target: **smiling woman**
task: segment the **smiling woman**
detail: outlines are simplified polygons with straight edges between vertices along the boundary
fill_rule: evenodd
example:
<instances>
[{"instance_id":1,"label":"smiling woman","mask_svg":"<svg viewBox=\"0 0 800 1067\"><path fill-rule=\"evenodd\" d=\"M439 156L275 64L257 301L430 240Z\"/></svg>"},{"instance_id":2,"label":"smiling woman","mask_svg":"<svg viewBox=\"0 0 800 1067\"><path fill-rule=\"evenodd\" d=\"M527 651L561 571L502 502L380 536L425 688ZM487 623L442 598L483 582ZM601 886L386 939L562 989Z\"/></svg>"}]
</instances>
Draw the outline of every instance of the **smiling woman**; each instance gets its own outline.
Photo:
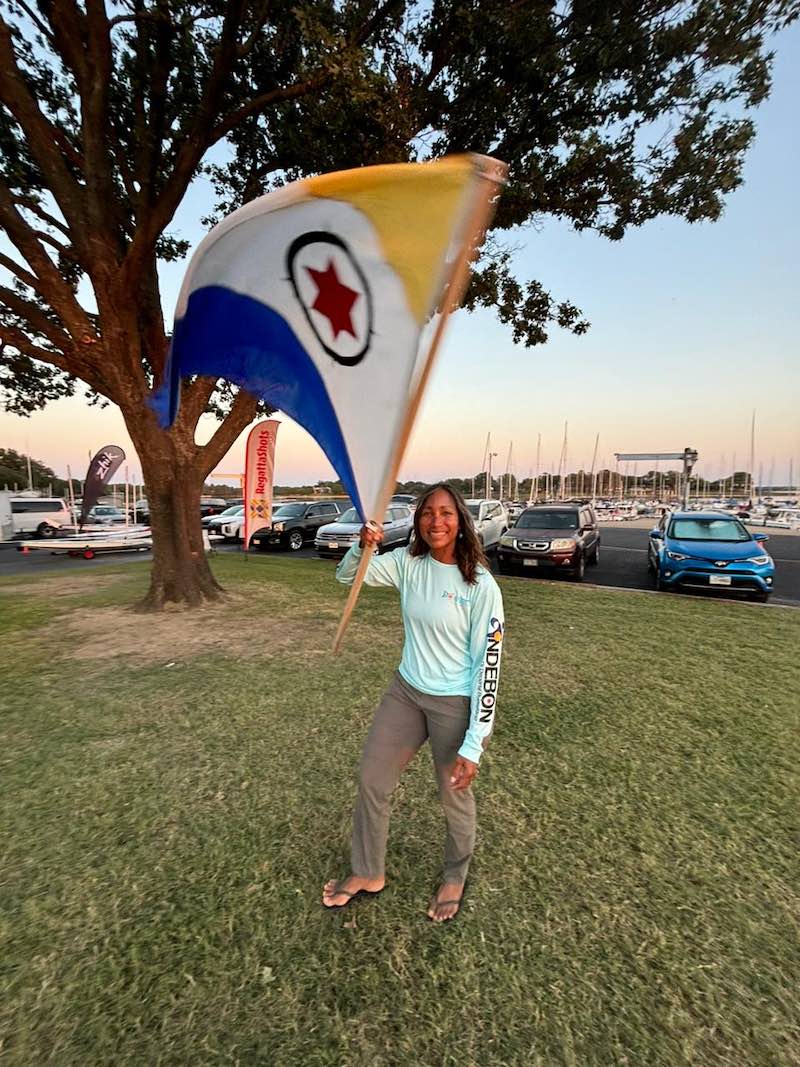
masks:
<instances>
[{"instance_id":1,"label":"smiling woman","mask_svg":"<svg viewBox=\"0 0 800 1067\"><path fill-rule=\"evenodd\" d=\"M504 627L502 600L498 586L490 574L467 507L457 491L444 484L429 489L417 502L412 546L370 560L365 579L366 585L395 587L400 593L406 638L399 668L379 704L363 751L358 797L353 820L350 875L342 881L328 881L323 890L324 907L343 908L359 894L376 894L383 889L391 794L405 769L426 740L430 740L447 827L442 883L429 904L427 916L438 923L458 914L475 842L475 802L470 788L493 727ZM353 545L337 569L337 579L349 585L356 574L363 547L382 543L384 530L362 527L359 544Z\"/></svg>"}]
</instances>

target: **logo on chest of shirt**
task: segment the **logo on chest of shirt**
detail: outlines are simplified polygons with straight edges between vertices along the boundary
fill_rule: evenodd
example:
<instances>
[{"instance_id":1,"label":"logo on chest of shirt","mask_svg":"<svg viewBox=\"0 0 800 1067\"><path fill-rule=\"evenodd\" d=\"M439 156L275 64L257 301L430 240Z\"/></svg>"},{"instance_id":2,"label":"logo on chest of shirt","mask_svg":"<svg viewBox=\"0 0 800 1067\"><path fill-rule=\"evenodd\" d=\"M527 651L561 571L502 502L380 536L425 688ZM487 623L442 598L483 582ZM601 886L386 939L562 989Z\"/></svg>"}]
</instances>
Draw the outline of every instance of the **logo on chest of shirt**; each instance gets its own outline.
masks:
<instances>
[{"instance_id":1,"label":"logo on chest of shirt","mask_svg":"<svg viewBox=\"0 0 800 1067\"><path fill-rule=\"evenodd\" d=\"M467 604L470 602L468 597L455 593L451 593L443 590L442 598L454 603L463 604Z\"/></svg>"},{"instance_id":2,"label":"logo on chest of shirt","mask_svg":"<svg viewBox=\"0 0 800 1067\"><path fill-rule=\"evenodd\" d=\"M499 672L499 666L502 648L503 632L503 623L494 616L490 621L484 658L481 685L480 708L479 718L482 723L490 722L494 713Z\"/></svg>"}]
</instances>

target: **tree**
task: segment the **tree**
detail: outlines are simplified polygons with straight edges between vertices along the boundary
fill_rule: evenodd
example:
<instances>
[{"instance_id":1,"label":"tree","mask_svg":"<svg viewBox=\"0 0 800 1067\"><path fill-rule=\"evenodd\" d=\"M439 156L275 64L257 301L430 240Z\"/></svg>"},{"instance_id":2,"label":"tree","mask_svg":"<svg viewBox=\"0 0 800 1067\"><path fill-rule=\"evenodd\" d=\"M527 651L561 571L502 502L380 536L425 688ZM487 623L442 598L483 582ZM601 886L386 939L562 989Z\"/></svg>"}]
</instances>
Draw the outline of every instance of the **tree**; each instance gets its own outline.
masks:
<instances>
[{"instance_id":1,"label":"tree","mask_svg":"<svg viewBox=\"0 0 800 1067\"><path fill-rule=\"evenodd\" d=\"M0 448L0 487L7 487L12 490L17 486L22 490L28 488L28 457L13 450ZM57 477L51 469L35 459L30 458L30 466L32 485L34 489L49 490L51 485L54 493L63 493L67 487L67 482Z\"/></svg>"},{"instance_id":2,"label":"tree","mask_svg":"<svg viewBox=\"0 0 800 1067\"><path fill-rule=\"evenodd\" d=\"M260 409L255 397L202 377L185 387L180 417L170 432L161 432L147 403L148 390L161 379L168 342L159 289L158 263L184 257L188 247L169 227L192 181L203 172L211 177L219 197L207 221L288 180L327 170L470 150L492 153L510 163L510 181L464 303L495 308L518 342L540 344L553 324L581 333L588 327L576 307L513 275L509 232L549 213L618 240L628 229L664 213L695 220L718 218L726 195L740 183L742 162L754 130L748 113L768 95L770 62L765 39L797 17L797 0L561 0L274 0L3 0L0 35L0 220L10 244L0 255L7 282L0 286L0 390L9 409L25 415L82 384L91 400L118 404L141 460L154 533L154 566L146 606L173 600L197 603L219 591L203 554L197 502L205 478ZM196 420L209 409L221 420L208 445L194 443Z\"/></svg>"}]
</instances>

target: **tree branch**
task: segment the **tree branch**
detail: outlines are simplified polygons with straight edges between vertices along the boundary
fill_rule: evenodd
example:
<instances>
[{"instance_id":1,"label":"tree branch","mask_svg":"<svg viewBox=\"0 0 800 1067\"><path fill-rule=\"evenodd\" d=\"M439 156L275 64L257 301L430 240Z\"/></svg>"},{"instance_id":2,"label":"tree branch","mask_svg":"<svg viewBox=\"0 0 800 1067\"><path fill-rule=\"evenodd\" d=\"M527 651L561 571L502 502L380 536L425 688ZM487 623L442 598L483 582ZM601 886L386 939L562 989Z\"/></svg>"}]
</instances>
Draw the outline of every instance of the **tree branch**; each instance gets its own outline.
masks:
<instances>
[{"instance_id":1,"label":"tree branch","mask_svg":"<svg viewBox=\"0 0 800 1067\"><path fill-rule=\"evenodd\" d=\"M155 203L140 222L122 265L123 280L126 284L135 286L137 276L157 237L167 227L179 205L195 171L211 143L209 137L214 117L219 107L235 56L237 33L245 0L229 0L210 74L204 88L192 123L182 142L172 171Z\"/></svg>"},{"instance_id":2,"label":"tree branch","mask_svg":"<svg viewBox=\"0 0 800 1067\"><path fill-rule=\"evenodd\" d=\"M43 209L34 198L26 196L11 195L14 203L30 211L46 224L58 229L71 240L71 235L69 230L66 226Z\"/></svg>"},{"instance_id":3,"label":"tree branch","mask_svg":"<svg viewBox=\"0 0 800 1067\"><path fill-rule=\"evenodd\" d=\"M18 263L4 254L0 252L0 266L4 267L28 286L39 292L38 279L27 271Z\"/></svg>"},{"instance_id":4,"label":"tree branch","mask_svg":"<svg viewBox=\"0 0 800 1067\"><path fill-rule=\"evenodd\" d=\"M14 205L12 194L4 182L0 181L0 219L9 238L36 275L38 280L37 289L59 315L75 341L85 335L96 336L90 318L78 302L73 292L42 247L33 230ZM56 241L56 247L63 251Z\"/></svg>"},{"instance_id":5,"label":"tree branch","mask_svg":"<svg viewBox=\"0 0 800 1067\"><path fill-rule=\"evenodd\" d=\"M198 449L203 471L206 475L216 467L232 446L239 434L255 417L259 403L259 399L244 389L240 389L231 407L230 413L214 434L208 443Z\"/></svg>"},{"instance_id":6,"label":"tree branch","mask_svg":"<svg viewBox=\"0 0 800 1067\"><path fill-rule=\"evenodd\" d=\"M0 325L0 356L5 345L10 345L29 357L46 364L50 364L67 373L74 374L74 372L69 366L64 353L51 349L40 348L31 341L23 331L15 327L7 327Z\"/></svg>"},{"instance_id":7,"label":"tree branch","mask_svg":"<svg viewBox=\"0 0 800 1067\"><path fill-rule=\"evenodd\" d=\"M86 233L81 190L65 163L57 144L59 137L56 127L44 116L28 86L27 80L17 64L12 45L10 28L4 20L0 17L0 98L19 124L27 139L28 145L39 165L62 214L75 233Z\"/></svg>"},{"instance_id":8,"label":"tree branch","mask_svg":"<svg viewBox=\"0 0 800 1067\"><path fill-rule=\"evenodd\" d=\"M73 346L72 338L61 330L55 322L51 321L41 309L18 293L4 286L0 286L0 299L11 312L28 323L35 334L43 336L59 350L68 350ZM5 334L6 327L0 324L0 333Z\"/></svg>"},{"instance_id":9,"label":"tree branch","mask_svg":"<svg viewBox=\"0 0 800 1067\"><path fill-rule=\"evenodd\" d=\"M184 383L182 389L179 416L188 427L194 427L205 410L209 400L215 389L217 379L213 377L201 376L188 383Z\"/></svg>"},{"instance_id":10,"label":"tree branch","mask_svg":"<svg viewBox=\"0 0 800 1067\"><path fill-rule=\"evenodd\" d=\"M229 115L221 122L214 127L210 134L209 145L214 144L247 118L271 105L303 97L324 87L334 77L329 72L325 72L290 86L271 90L260 95Z\"/></svg>"},{"instance_id":11,"label":"tree branch","mask_svg":"<svg viewBox=\"0 0 800 1067\"><path fill-rule=\"evenodd\" d=\"M249 55L256 43L266 22L270 8L270 0L262 0L261 9L256 19L256 23L248 39L241 44L237 49L237 56L241 59L245 58Z\"/></svg>"},{"instance_id":12,"label":"tree branch","mask_svg":"<svg viewBox=\"0 0 800 1067\"><path fill-rule=\"evenodd\" d=\"M41 20L36 12L23 0L17 0L18 6L22 9L33 24L46 39L53 45L53 36L50 28Z\"/></svg>"},{"instance_id":13,"label":"tree branch","mask_svg":"<svg viewBox=\"0 0 800 1067\"><path fill-rule=\"evenodd\" d=\"M103 234L105 241L95 243L95 259L103 262L106 270L110 269L109 252L121 253L123 243L117 220L112 156L107 135L109 127L108 98L113 62L109 28L102 0L86 0L86 15L73 0L60 0L50 8L56 46L65 64L75 77L81 105L81 133L84 155L86 223L91 232Z\"/></svg>"}]
</instances>

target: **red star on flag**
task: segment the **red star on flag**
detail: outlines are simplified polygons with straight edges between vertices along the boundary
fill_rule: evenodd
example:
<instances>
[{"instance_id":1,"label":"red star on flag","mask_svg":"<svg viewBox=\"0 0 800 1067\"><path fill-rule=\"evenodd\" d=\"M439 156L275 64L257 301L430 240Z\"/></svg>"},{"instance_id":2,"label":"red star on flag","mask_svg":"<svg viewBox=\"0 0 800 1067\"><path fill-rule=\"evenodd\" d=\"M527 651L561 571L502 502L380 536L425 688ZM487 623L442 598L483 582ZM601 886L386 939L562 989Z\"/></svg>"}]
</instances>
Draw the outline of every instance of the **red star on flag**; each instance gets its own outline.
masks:
<instances>
[{"instance_id":1,"label":"red star on flag","mask_svg":"<svg viewBox=\"0 0 800 1067\"><path fill-rule=\"evenodd\" d=\"M329 259L327 267L323 272L307 266L306 270L317 286L318 291L314 302L311 307L329 319L335 340L341 331L356 337L350 312L360 294L342 283L338 275L333 259Z\"/></svg>"}]
</instances>

